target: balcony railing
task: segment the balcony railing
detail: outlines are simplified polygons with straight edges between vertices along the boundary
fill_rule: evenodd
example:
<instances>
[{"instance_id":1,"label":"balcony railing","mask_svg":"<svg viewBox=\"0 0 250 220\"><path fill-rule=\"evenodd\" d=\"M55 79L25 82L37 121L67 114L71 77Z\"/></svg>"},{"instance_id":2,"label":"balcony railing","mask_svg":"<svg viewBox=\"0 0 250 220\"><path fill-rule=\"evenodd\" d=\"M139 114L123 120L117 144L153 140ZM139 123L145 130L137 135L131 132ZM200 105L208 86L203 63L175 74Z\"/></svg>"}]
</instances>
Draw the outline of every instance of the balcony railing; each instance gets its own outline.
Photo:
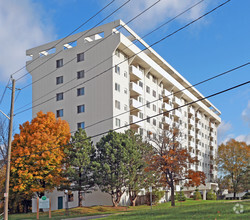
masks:
<instances>
[{"instance_id":1,"label":"balcony railing","mask_svg":"<svg viewBox=\"0 0 250 220\"><path fill-rule=\"evenodd\" d=\"M202 120L201 119L201 114L198 112L196 112L196 119Z\"/></svg>"},{"instance_id":2,"label":"balcony railing","mask_svg":"<svg viewBox=\"0 0 250 220\"><path fill-rule=\"evenodd\" d=\"M131 98L130 101L130 105L131 109L135 109L142 110L140 108L142 105L140 102L135 99Z\"/></svg>"},{"instance_id":3,"label":"balcony railing","mask_svg":"<svg viewBox=\"0 0 250 220\"><path fill-rule=\"evenodd\" d=\"M194 108L190 107L188 109L188 113L194 115L195 113L195 112Z\"/></svg>"},{"instance_id":4,"label":"balcony railing","mask_svg":"<svg viewBox=\"0 0 250 220\"><path fill-rule=\"evenodd\" d=\"M130 78L132 81L137 80L141 80L143 78L143 74L139 69L132 65L131 67L130 65Z\"/></svg>"},{"instance_id":5,"label":"balcony railing","mask_svg":"<svg viewBox=\"0 0 250 220\"><path fill-rule=\"evenodd\" d=\"M162 109L165 111L168 111L172 109L172 106L171 105L167 103L163 103L162 105Z\"/></svg>"},{"instance_id":6,"label":"balcony railing","mask_svg":"<svg viewBox=\"0 0 250 220\"><path fill-rule=\"evenodd\" d=\"M167 97L170 98L172 97L172 93L166 89L163 89L162 93L163 97Z\"/></svg>"},{"instance_id":7,"label":"balcony railing","mask_svg":"<svg viewBox=\"0 0 250 220\"><path fill-rule=\"evenodd\" d=\"M176 109L173 111L173 115L179 118L182 116L182 112L181 114L180 110Z\"/></svg>"},{"instance_id":8,"label":"balcony railing","mask_svg":"<svg viewBox=\"0 0 250 220\"><path fill-rule=\"evenodd\" d=\"M190 147L195 148L195 143L191 141L188 142L188 143Z\"/></svg>"},{"instance_id":9,"label":"balcony railing","mask_svg":"<svg viewBox=\"0 0 250 220\"><path fill-rule=\"evenodd\" d=\"M196 134L196 138L197 140L201 140L201 135L200 134Z\"/></svg>"},{"instance_id":10,"label":"balcony railing","mask_svg":"<svg viewBox=\"0 0 250 220\"><path fill-rule=\"evenodd\" d=\"M196 129L201 130L201 125L198 123L196 123Z\"/></svg>"},{"instance_id":11,"label":"balcony railing","mask_svg":"<svg viewBox=\"0 0 250 220\"><path fill-rule=\"evenodd\" d=\"M138 126L139 127L143 127L143 121L140 121L142 120L138 117L134 115L130 115L130 123L135 123L131 125L131 127Z\"/></svg>"},{"instance_id":12,"label":"balcony railing","mask_svg":"<svg viewBox=\"0 0 250 220\"><path fill-rule=\"evenodd\" d=\"M193 127L195 125L195 121L194 120L190 118L188 121L188 123L192 125Z\"/></svg>"},{"instance_id":13,"label":"balcony railing","mask_svg":"<svg viewBox=\"0 0 250 220\"><path fill-rule=\"evenodd\" d=\"M173 124L172 123L172 121L169 117L165 116L164 116L162 120L163 123L169 125Z\"/></svg>"},{"instance_id":14,"label":"balcony railing","mask_svg":"<svg viewBox=\"0 0 250 220\"><path fill-rule=\"evenodd\" d=\"M173 102L180 106L181 105L182 105L181 99L175 96L174 98L173 96Z\"/></svg>"},{"instance_id":15,"label":"balcony railing","mask_svg":"<svg viewBox=\"0 0 250 220\"><path fill-rule=\"evenodd\" d=\"M195 137L195 132L191 130L188 131L189 136Z\"/></svg>"},{"instance_id":16,"label":"balcony railing","mask_svg":"<svg viewBox=\"0 0 250 220\"><path fill-rule=\"evenodd\" d=\"M130 90L131 96L135 96L142 95L143 94L143 90L142 87L141 87L137 84L133 82L130 82Z\"/></svg>"}]
</instances>

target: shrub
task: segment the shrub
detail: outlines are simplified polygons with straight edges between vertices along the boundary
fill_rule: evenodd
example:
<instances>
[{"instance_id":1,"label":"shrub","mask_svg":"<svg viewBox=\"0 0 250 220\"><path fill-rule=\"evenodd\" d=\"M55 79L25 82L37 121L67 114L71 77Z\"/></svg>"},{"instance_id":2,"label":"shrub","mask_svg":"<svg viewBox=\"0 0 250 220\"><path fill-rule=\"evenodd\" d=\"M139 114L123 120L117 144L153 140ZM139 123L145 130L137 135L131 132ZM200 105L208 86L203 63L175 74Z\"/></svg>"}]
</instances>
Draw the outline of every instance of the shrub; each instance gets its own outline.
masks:
<instances>
[{"instance_id":1,"label":"shrub","mask_svg":"<svg viewBox=\"0 0 250 220\"><path fill-rule=\"evenodd\" d=\"M216 194L211 190L207 193L206 198L208 200L216 200L217 198Z\"/></svg>"},{"instance_id":2,"label":"shrub","mask_svg":"<svg viewBox=\"0 0 250 220\"><path fill-rule=\"evenodd\" d=\"M243 200L246 199L250 199L250 192L246 193L242 198Z\"/></svg>"},{"instance_id":3,"label":"shrub","mask_svg":"<svg viewBox=\"0 0 250 220\"><path fill-rule=\"evenodd\" d=\"M200 200L201 199L201 195L199 191L198 190L197 188L194 193L193 199L196 200Z\"/></svg>"},{"instance_id":4,"label":"shrub","mask_svg":"<svg viewBox=\"0 0 250 220\"><path fill-rule=\"evenodd\" d=\"M164 196L165 192L166 191L153 191L152 194L152 204L157 204L162 197ZM147 192L146 195L147 204L150 205L150 192Z\"/></svg>"},{"instance_id":5,"label":"shrub","mask_svg":"<svg viewBox=\"0 0 250 220\"><path fill-rule=\"evenodd\" d=\"M176 193L176 199L179 201L186 201L186 198L182 190L181 191Z\"/></svg>"}]
</instances>

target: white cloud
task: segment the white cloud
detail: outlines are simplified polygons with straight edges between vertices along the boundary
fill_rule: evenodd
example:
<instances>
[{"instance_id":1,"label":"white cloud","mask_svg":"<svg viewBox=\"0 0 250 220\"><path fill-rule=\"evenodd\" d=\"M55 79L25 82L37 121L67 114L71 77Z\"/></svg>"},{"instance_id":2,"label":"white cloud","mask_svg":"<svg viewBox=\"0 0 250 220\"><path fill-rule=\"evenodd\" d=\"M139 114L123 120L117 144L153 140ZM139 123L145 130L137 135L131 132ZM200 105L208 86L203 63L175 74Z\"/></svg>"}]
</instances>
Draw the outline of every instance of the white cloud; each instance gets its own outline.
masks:
<instances>
[{"instance_id":1,"label":"white cloud","mask_svg":"<svg viewBox=\"0 0 250 220\"><path fill-rule=\"evenodd\" d=\"M233 134L227 134L227 133L232 127L231 123L229 122L222 121L218 128L218 142L219 144L224 143L231 139L232 137L233 139Z\"/></svg>"},{"instance_id":2,"label":"white cloud","mask_svg":"<svg viewBox=\"0 0 250 220\"><path fill-rule=\"evenodd\" d=\"M136 19L133 23L128 25L136 29L137 32L149 30L155 27L159 24L164 21L168 18L171 18L182 12L193 5L199 1L196 0L162 0L142 15ZM121 19L125 22L134 17L158 0L135 0L137 1L132 1L118 13ZM208 2L204 1L177 19L182 20L189 21L194 19L201 15L204 10L207 6ZM120 0L115 4L120 6L124 0Z\"/></svg>"},{"instance_id":3,"label":"white cloud","mask_svg":"<svg viewBox=\"0 0 250 220\"><path fill-rule=\"evenodd\" d=\"M43 14L42 8L37 4L34 3L30 0L0 0L0 60L0 78L1 82L6 81L9 76L19 68L24 66L27 59L25 54L26 50L33 47L46 42L52 40L54 35L52 25L48 24L48 22L44 22L46 18Z\"/></svg>"},{"instance_id":4,"label":"white cloud","mask_svg":"<svg viewBox=\"0 0 250 220\"><path fill-rule=\"evenodd\" d=\"M243 121L247 123L250 128L250 99L248 102L247 108L243 110L242 115Z\"/></svg>"},{"instance_id":5,"label":"white cloud","mask_svg":"<svg viewBox=\"0 0 250 220\"><path fill-rule=\"evenodd\" d=\"M245 143L250 144L250 134L246 135L240 135L235 138L235 140L242 142L247 142Z\"/></svg>"}]
</instances>

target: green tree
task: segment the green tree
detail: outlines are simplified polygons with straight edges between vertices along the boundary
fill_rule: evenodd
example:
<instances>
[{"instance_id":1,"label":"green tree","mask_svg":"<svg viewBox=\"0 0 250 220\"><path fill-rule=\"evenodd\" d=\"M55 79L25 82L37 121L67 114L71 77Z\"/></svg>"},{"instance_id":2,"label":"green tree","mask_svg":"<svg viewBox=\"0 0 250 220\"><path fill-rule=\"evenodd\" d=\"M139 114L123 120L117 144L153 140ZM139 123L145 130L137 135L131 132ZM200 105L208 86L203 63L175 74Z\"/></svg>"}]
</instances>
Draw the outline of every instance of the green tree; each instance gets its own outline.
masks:
<instances>
[{"instance_id":1,"label":"green tree","mask_svg":"<svg viewBox=\"0 0 250 220\"><path fill-rule=\"evenodd\" d=\"M182 192L182 187L179 193L178 191L176 194L176 199L179 201L186 201L186 195L185 197L183 190Z\"/></svg>"},{"instance_id":2,"label":"green tree","mask_svg":"<svg viewBox=\"0 0 250 220\"><path fill-rule=\"evenodd\" d=\"M247 170L249 165L250 151L250 145L248 145L244 142L239 142L233 139L232 139L225 144L221 144L218 149L218 167L221 172L225 175L230 177L233 191L234 195L234 200L236 197L236 193L239 192L241 183L246 175L243 174L247 174Z\"/></svg>"},{"instance_id":3,"label":"green tree","mask_svg":"<svg viewBox=\"0 0 250 220\"><path fill-rule=\"evenodd\" d=\"M211 190L208 192L207 191L206 199L209 200L216 200L217 198L216 194Z\"/></svg>"},{"instance_id":4,"label":"green tree","mask_svg":"<svg viewBox=\"0 0 250 220\"><path fill-rule=\"evenodd\" d=\"M78 191L78 207L82 206L82 193L89 193L94 186L94 182L92 168L92 162L95 155L95 149L90 138L87 137L86 131L80 128L73 136L71 142L71 148L66 148L65 151L66 157L65 161L67 168L64 173L64 175L67 179L67 184L62 187L74 191Z\"/></svg>"},{"instance_id":5,"label":"green tree","mask_svg":"<svg viewBox=\"0 0 250 220\"><path fill-rule=\"evenodd\" d=\"M196 200L200 200L201 198L201 194L197 188L194 193L193 199Z\"/></svg>"},{"instance_id":6,"label":"green tree","mask_svg":"<svg viewBox=\"0 0 250 220\"><path fill-rule=\"evenodd\" d=\"M148 166L147 162L147 158L151 156L152 154L153 149L151 145L143 141L141 136L137 134L135 134L135 132L131 130L127 130L125 133L125 138L127 139L126 144L126 148L128 152L129 157L129 167L128 165L129 178L126 185L128 190L130 201L133 206L135 206L135 203L138 196L138 194L143 188L148 189L149 186L155 185L156 180L156 176L155 174L154 176L152 171L145 172L147 171L145 170Z\"/></svg>"},{"instance_id":7,"label":"green tree","mask_svg":"<svg viewBox=\"0 0 250 220\"><path fill-rule=\"evenodd\" d=\"M119 133L112 131L110 131L107 135L102 137L96 145L96 161L94 162L95 168L95 172L96 182L102 191L107 193L111 195L113 206L117 207L120 201L121 197L126 190L125 186L129 178L129 174L128 169L130 165L130 156L128 150L126 149L128 140L125 134Z\"/></svg>"}]
</instances>

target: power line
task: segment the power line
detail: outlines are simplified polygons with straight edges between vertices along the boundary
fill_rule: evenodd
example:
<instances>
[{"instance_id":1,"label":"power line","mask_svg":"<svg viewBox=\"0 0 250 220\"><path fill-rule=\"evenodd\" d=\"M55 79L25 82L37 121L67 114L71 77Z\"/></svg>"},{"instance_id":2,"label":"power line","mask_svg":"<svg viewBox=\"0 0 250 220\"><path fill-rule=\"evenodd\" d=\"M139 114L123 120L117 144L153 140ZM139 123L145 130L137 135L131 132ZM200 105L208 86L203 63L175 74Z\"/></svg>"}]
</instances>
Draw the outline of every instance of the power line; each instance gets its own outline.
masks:
<instances>
[{"instance_id":1,"label":"power line","mask_svg":"<svg viewBox=\"0 0 250 220\"><path fill-rule=\"evenodd\" d=\"M250 81L245 81L247 82L242 83L224 90L217 92L207 96L185 104L171 109L172 110L164 111L162 112L151 116L147 116L146 118L140 120L123 126L113 129L99 133L95 135L93 135L87 138L82 139L79 141L84 141L88 139L90 139L107 134L108 133L111 131L116 131L127 127L137 123L145 121L145 120L153 118L173 111L193 104L218 95L222 94L231 90L233 90L242 86L246 85L250 83ZM62 146L58 146L54 148L48 149L50 150L45 150L34 153L33 154L25 155L13 158L12 160L14 159L27 157L32 155L36 155L59 148L68 146L76 142L72 142L70 143Z\"/></svg>"},{"instance_id":2,"label":"power line","mask_svg":"<svg viewBox=\"0 0 250 220\"><path fill-rule=\"evenodd\" d=\"M112 4L115 0L113 0L111 1L100 10L87 20L84 22L79 26L63 38L57 43L52 47L55 47L63 41L74 33L86 24L95 17L99 14L105 9ZM19 72L23 69L25 68L38 59L39 59L39 57L33 60L28 64L25 66L24 66L17 70L13 73L10 75L12 76ZM61 52L60 50L59 52L55 54L55 55L51 57L43 63L43 64L48 61Z\"/></svg>"},{"instance_id":3,"label":"power line","mask_svg":"<svg viewBox=\"0 0 250 220\"><path fill-rule=\"evenodd\" d=\"M88 33L93 29L103 22L105 20L111 16L127 4L132 0L128 0L124 3L114 11L107 16L99 22L93 27L86 32L82 33L84 34L82 35L78 38L77 39L77 40L84 36ZM40 64L29 72L28 72L21 77L19 77L16 81L20 80L21 79L27 75L31 72L43 65L45 63L46 63L46 61L43 63ZM56 55L62 51L64 50L62 50L60 51L52 57L57 56ZM21 88L23 89L27 87L26 85L25 87ZM32 84L32 83L28 85L28 86ZM53 57L50 58L48 59L51 59Z\"/></svg>"},{"instance_id":4,"label":"power line","mask_svg":"<svg viewBox=\"0 0 250 220\"><path fill-rule=\"evenodd\" d=\"M123 25L119 28L117 29L119 30L123 27L131 22L140 16L154 6L162 0L158 0L158 1L154 3L150 6L137 15L131 19L125 24ZM42 79L46 77L54 72L58 71L56 70L58 69L54 69L54 70L50 72L42 77L23 87L22 89L24 89L34 84ZM86 53L87 52L98 45L99 44L114 34L112 33L110 34L106 37L89 48L86 50L82 52ZM70 60L63 65L63 67L75 60L76 59L74 56L74 58ZM93 29L93 28L89 30L85 33L76 39L76 41L85 35L91 30ZM100 24L100 23L95 26L95 27ZM34 69L30 71L31 73ZM123 5L121 6L123 7L125 4ZM128 2L125 3L127 4Z\"/></svg>"},{"instance_id":5,"label":"power line","mask_svg":"<svg viewBox=\"0 0 250 220\"><path fill-rule=\"evenodd\" d=\"M168 35L164 37L142 50L128 58L123 61L122 61L114 66L113 66L98 74L83 82L63 92L65 93L71 91L71 90L80 86L98 77L108 71L112 69L117 65L119 65L132 58L155 45L170 37L187 27L196 22L202 18L206 16L214 11L219 8L230 2L232 0L227 0L227 1L219 5L201 16L192 21L185 25ZM31 107L18 112L15 115L22 113L31 109L34 107L36 107L56 98L56 96L53 97L48 99L38 104ZM72 61L71 59L70 63Z\"/></svg>"},{"instance_id":6,"label":"power line","mask_svg":"<svg viewBox=\"0 0 250 220\"><path fill-rule=\"evenodd\" d=\"M7 89L9 85L10 79L11 79L10 77L6 85L3 93L0 101L0 106L2 102Z\"/></svg>"},{"instance_id":7,"label":"power line","mask_svg":"<svg viewBox=\"0 0 250 220\"><path fill-rule=\"evenodd\" d=\"M198 2L185 10L177 15L173 18L167 21L153 30L148 33L139 39L138 40L136 39L135 41L138 41L148 36L157 30L168 24L177 18L185 13L198 5L204 1L205 0L202 0ZM63 87L69 83L75 80L77 78L75 78L63 84L63 85L56 88L42 96L37 99L32 101L32 102L25 105L17 109L18 110L19 110L29 105L34 103L35 102L40 100L40 99L45 97L55 91ZM92 70L97 67L101 64L112 58L115 55L111 55L111 56L102 61L84 72L86 73ZM132 45L134 45L133 43L128 46L127 46L120 52L124 52L127 49ZM70 62L72 61L68 61L64 66ZM50 74L55 71L53 71L48 74ZM97 44L93 45L96 46ZM48 75L47 73L46 77ZM72 60L73 61L75 58ZM90 47L89 49L91 49Z\"/></svg>"}]
</instances>

